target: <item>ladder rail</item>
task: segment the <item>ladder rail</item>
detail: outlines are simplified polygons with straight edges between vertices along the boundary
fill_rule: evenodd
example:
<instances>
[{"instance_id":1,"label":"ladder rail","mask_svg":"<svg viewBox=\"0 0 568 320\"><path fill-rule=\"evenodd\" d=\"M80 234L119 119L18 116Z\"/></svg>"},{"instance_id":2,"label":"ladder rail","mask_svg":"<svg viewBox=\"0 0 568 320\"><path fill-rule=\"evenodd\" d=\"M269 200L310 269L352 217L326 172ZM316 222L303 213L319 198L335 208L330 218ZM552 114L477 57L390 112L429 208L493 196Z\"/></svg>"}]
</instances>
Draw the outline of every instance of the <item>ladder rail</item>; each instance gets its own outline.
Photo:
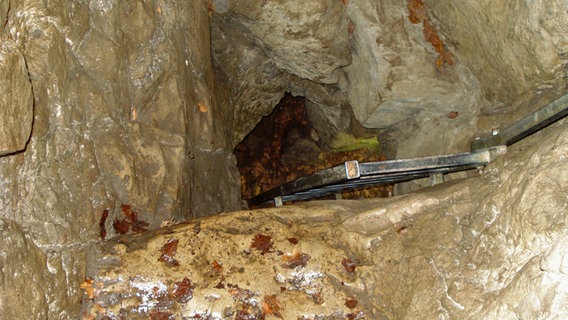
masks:
<instances>
[{"instance_id":1,"label":"ladder rail","mask_svg":"<svg viewBox=\"0 0 568 320\"><path fill-rule=\"evenodd\" d=\"M414 158L360 163L354 160L326 169L322 170L310 175L301 177L248 199L249 205L258 205L272 201L279 205L286 201L303 200L324 196L333 193L375 185L398 183L438 175L484 167L495 159L495 157L506 152L508 146L536 132L568 115L568 93L499 132L493 132L483 137L478 137L471 142L471 152Z\"/></svg>"}]
</instances>

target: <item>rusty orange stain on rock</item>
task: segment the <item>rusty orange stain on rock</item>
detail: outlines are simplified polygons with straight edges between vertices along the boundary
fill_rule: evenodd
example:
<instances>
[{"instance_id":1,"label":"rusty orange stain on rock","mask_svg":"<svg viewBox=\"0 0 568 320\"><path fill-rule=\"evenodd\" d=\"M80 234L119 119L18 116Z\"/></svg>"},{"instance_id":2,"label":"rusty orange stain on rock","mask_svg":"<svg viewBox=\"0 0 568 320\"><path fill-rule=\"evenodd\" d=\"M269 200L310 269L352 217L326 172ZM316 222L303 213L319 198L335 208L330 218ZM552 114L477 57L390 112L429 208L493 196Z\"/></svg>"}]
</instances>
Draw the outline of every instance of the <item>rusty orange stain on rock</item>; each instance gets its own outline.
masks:
<instances>
[{"instance_id":1,"label":"rusty orange stain on rock","mask_svg":"<svg viewBox=\"0 0 568 320\"><path fill-rule=\"evenodd\" d=\"M427 19L426 11L424 5L423 0L410 0L407 5L407 8L409 13L408 17L410 21L414 24L416 24L423 21Z\"/></svg>"},{"instance_id":2,"label":"rusty orange stain on rock","mask_svg":"<svg viewBox=\"0 0 568 320\"><path fill-rule=\"evenodd\" d=\"M281 319L283 318L279 311L282 310L282 306L275 295L266 295L262 304L263 313L266 315L272 315Z\"/></svg>"},{"instance_id":3,"label":"rusty orange stain on rock","mask_svg":"<svg viewBox=\"0 0 568 320\"><path fill-rule=\"evenodd\" d=\"M353 309L357 307L358 302L356 297L355 296L351 296L346 298L345 306L349 308L349 309Z\"/></svg>"},{"instance_id":4,"label":"rusty orange stain on rock","mask_svg":"<svg viewBox=\"0 0 568 320\"><path fill-rule=\"evenodd\" d=\"M460 114L456 111L452 111L448 113L447 117L450 119L454 119L458 117L459 115Z\"/></svg>"},{"instance_id":5,"label":"rusty orange stain on rock","mask_svg":"<svg viewBox=\"0 0 568 320\"><path fill-rule=\"evenodd\" d=\"M80 286L81 289L83 289L89 298L89 299L93 299L94 297L94 290L93 285L94 281L92 278L88 278L82 282Z\"/></svg>"},{"instance_id":6,"label":"rusty orange stain on rock","mask_svg":"<svg viewBox=\"0 0 568 320\"><path fill-rule=\"evenodd\" d=\"M311 256L307 254L303 253L299 250L295 248L292 252L288 252L283 254L282 258L282 262L281 266L285 268L292 269L293 269L299 266L304 267L305 267L307 262L311 259Z\"/></svg>"},{"instance_id":7,"label":"rusty orange stain on rock","mask_svg":"<svg viewBox=\"0 0 568 320\"><path fill-rule=\"evenodd\" d=\"M435 51L439 54L436 65L439 70L444 63L449 65L453 65L453 61L452 54L447 50L445 45L438 35L434 27L428 20L424 20L423 25L423 33L426 40L430 42Z\"/></svg>"},{"instance_id":8,"label":"rusty orange stain on rock","mask_svg":"<svg viewBox=\"0 0 568 320\"><path fill-rule=\"evenodd\" d=\"M273 246L273 242L270 240L273 239L269 236L261 234L256 234L252 242L250 247L257 250L261 252L262 255L269 253Z\"/></svg>"},{"instance_id":9,"label":"rusty orange stain on rock","mask_svg":"<svg viewBox=\"0 0 568 320\"><path fill-rule=\"evenodd\" d=\"M175 282L172 291L172 296L177 302L181 303L185 303L192 299L193 295L194 286L190 280L186 277L181 281L179 281Z\"/></svg>"},{"instance_id":10,"label":"rusty orange stain on rock","mask_svg":"<svg viewBox=\"0 0 568 320\"><path fill-rule=\"evenodd\" d=\"M346 271L346 272L350 273L354 273L357 265L350 259L346 258L341 261L343 262L341 262L344 267Z\"/></svg>"},{"instance_id":11,"label":"rusty orange stain on rock","mask_svg":"<svg viewBox=\"0 0 568 320\"><path fill-rule=\"evenodd\" d=\"M197 105L199 112L204 113L206 113L208 110L205 104L201 102L200 101Z\"/></svg>"},{"instance_id":12,"label":"rusty orange stain on rock","mask_svg":"<svg viewBox=\"0 0 568 320\"><path fill-rule=\"evenodd\" d=\"M179 263L174 257L177 252L177 247L180 239L176 239L172 238L165 243L161 249L161 255L158 261L162 261L163 262L169 267L175 266L179 266Z\"/></svg>"},{"instance_id":13,"label":"rusty orange stain on rock","mask_svg":"<svg viewBox=\"0 0 568 320\"><path fill-rule=\"evenodd\" d=\"M440 38L435 28L430 21L424 5L423 0L410 0L407 5L409 21L415 24L422 22L423 26L423 34L425 38L432 46L439 56L436 58L435 65L438 70L442 68L444 64L453 65L453 58L451 52L447 50L446 46Z\"/></svg>"}]
</instances>

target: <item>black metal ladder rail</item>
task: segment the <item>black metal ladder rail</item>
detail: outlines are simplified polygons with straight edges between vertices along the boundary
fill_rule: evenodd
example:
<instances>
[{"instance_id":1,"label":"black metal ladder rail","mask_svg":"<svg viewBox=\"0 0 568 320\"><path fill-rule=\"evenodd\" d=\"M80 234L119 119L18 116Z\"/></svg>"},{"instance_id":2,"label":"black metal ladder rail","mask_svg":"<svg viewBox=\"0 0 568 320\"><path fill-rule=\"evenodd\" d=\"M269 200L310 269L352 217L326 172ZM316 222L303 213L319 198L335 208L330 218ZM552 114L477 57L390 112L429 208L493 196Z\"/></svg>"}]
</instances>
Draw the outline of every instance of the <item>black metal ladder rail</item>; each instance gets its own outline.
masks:
<instances>
[{"instance_id":1,"label":"black metal ladder rail","mask_svg":"<svg viewBox=\"0 0 568 320\"><path fill-rule=\"evenodd\" d=\"M495 157L506 152L508 146L543 128L568 115L568 95L565 95L526 117L500 132L493 132L485 137L481 137L472 141L471 152L455 154L386 161L360 163L355 160L302 177L257 195L248 200L250 205L258 205L272 201L278 206L286 201L305 200L371 185L398 183L427 177L431 177L435 183L443 180L443 174L474 169L483 167L495 159Z\"/></svg>"}]
</instances>

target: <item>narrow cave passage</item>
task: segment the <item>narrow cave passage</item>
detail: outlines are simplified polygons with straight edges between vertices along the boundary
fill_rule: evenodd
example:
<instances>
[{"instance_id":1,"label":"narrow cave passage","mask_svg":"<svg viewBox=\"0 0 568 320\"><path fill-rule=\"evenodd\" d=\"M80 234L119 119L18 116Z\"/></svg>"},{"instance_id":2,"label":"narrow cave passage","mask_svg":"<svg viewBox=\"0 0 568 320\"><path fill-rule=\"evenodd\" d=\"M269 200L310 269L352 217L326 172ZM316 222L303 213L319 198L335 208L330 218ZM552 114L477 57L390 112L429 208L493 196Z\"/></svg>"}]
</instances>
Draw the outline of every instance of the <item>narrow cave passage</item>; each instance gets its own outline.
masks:
<instances>
[{"instance_id":1,"label":"narrow cave passage","mask_svg":"<svg viewBox=\"0 0 568 320\"><path fill-rule=\"evenodd\" d=\"M553 101L558 115L568 116L568 0L533 1L319 0L96 1L8 1L0 1L0 137L0 319L300 319L304 320L361 319L568 319L568 119L535 124L544 130L530 134L523 119L540 119L551 112L530 115ZM444 180L443 173L397 185L391 198L359 199L388 194L388 189L360 190L354 194L328 193L358 200L309 201L279 208L241 207L241 178L245 200L272 187L348 161L397 160L486 150L493 162ZM234 149L266 115L251 143ZM276 195L264 202L294 203ZM240 153L240 173L234 153ZM515 123L520 131L506 130Z\"/></svg>"},{"instance_id":2,"label":"narrow cave passage","mask_svg":"<svg viewBox=\"0 0 568 320\"><path fill-rule=\"evenodd\" d=\"M274 109L272 113L264 117L255 128L234 150L237 159L242 185L242 197L246 200L254 196L302 176L337 165L349 160L368 161L380 161L386 159L380 147L376 136L354 138L350 133L338 133L330 146L323 142L318 132L310 120L306 106L306 98L286 93ZM347 199L378 197L387 197L392 190L391 185L369 187L359 190L344 192L341 196Z\"/></svg>"}]
</instances>

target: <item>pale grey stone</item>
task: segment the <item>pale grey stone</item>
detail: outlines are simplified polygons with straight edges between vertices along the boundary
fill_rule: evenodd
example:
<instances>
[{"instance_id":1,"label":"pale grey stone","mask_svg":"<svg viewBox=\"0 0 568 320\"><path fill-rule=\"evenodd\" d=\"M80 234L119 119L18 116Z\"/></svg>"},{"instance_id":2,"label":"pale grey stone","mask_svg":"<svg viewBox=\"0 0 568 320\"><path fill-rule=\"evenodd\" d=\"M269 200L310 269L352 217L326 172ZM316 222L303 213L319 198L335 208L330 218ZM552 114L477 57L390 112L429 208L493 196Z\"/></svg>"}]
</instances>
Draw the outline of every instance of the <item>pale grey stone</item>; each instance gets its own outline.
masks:
<instances>
[{"instance_id":1,"label":"pale grey stone","mask_svg":"<svg viewBox=\"0 0 568 320\"><path fill-rule=\"evenodd\" d=\"M370 128L395 129L397 133L397 158L405 158L463 151L466 143L471 137L467 132L475 131L476 122L473 120L479 112L478 108L482 101L478 82L466 66L457 61L452 65L445 65L438 69L435 62L437 54L426 40L422 31L422 24L412 24L409 20L406 5L398 1L352 0L349 6L348 14L354 26L351 42L353 63L345 68L349 85L347 89L348 99L356 119L364 126ZM455 119L448 119L448 114L453 111L461 115Z\"/></svg>"},{"instance_id":2,"label":"pale grey stone","mask_svg":"<svg viewBox=\"0 0 568 320\"><path fill-rule=\"evenodd\" d=\"M322 83L337 83L337 69L350 63L347 28L348 22L341 1L329 0L318 0L306 2L301 0L281 1L268 0L253 6L244 1L236 2L231 10L237 15L241 16L238 22L243 33L254 39L257 43L269 56L278 68L300 77Z\"/></svg>"},{"instance_id":3,"label":"pale grey stone","mask_svg":"<svg viewBox=\"0 0 568 320\"><path fill-rule=\"evenodd\" d=\"M330 93L339 90L333 88L344 76L341 68L351 62L348 40L348 23L345 7L341 1L327 0L309 1L299 1L241 1L232 3L228 12L212 16L212 36L215 62L230 92L230 103L233 109L232 126L234 130L234 143L240 142L254 127L262 116L269 114L287 90L297 94L302 94L319 103L323 100L332 105L339 104L339 99L345 100L345 95ZM332 84L330 89L320 84Z\"/></svg>"},{"instance_id":4,"label":"pale grey stone","mask_svg":"<svg viewBox=\"0 0 568 320\"><path fill-rule=\"evenodd\" d=\"M510 2L501 2L468 0L460 2L444 1L427 1L426 6L436 20L441 32L453 43L453 50L461 62L468 66L479 80L485 97L492 102L510 104L527 90L538 86L544 82L555 83L560 86L566 86L568 70L568 45L565 40L568 29L568 21L566 17L567 2L563 0L550 1L545 4L533 1L522 0Z\"/></svg>"}]
</instances>

